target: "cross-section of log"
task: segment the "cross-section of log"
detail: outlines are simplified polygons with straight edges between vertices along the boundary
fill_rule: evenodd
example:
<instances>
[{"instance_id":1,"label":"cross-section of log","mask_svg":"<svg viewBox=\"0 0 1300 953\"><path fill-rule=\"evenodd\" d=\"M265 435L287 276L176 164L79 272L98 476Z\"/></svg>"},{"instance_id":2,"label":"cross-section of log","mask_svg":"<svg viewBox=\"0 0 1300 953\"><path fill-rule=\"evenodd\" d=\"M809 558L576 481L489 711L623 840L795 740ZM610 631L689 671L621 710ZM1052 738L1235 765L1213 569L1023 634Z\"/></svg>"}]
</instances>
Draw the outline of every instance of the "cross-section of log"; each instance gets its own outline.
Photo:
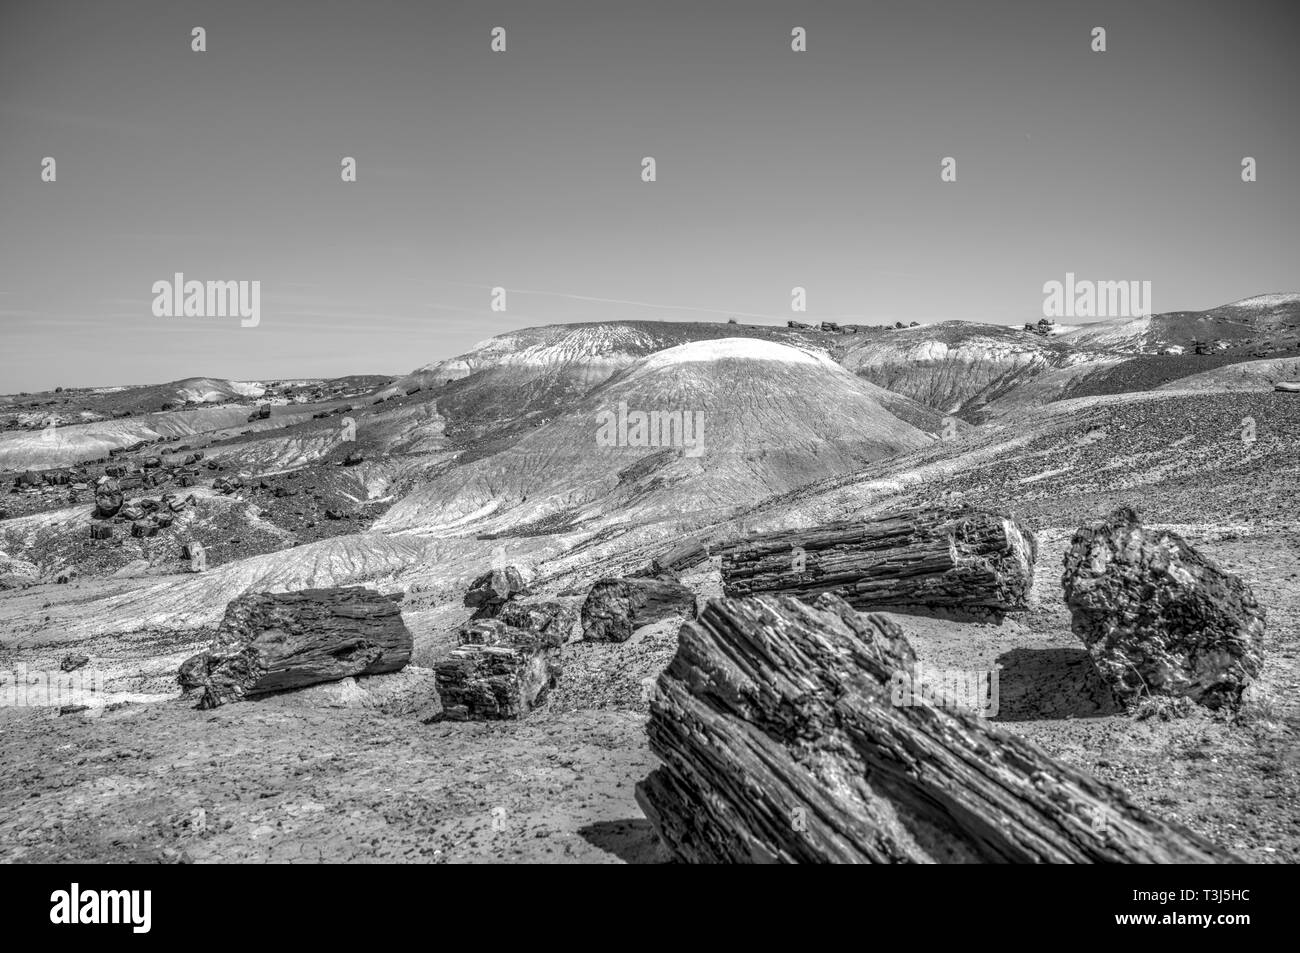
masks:
<instances>
[{"instance_id":1,"label":"cross-section of log","mask_svg":"<svg viewBox=\"0 0 1300 953\"><path fill-rule=\"evenodd\" d=\"M178 671L181 688L198 694L198 708L214 708L224 703L351 676L371 675L400 670L410 661L413 642L400 614L401 594L385 596L361 586L242 595L229 603L211 648L187 660Z\"/></svg>"},{"instance_id":2,"label":"cross-section of log","mask_svg":"<svg viewBox=\"0 0 1300 953\"><path fill-rule=\"evenodd\" d=\"M833 591L858 609L891 609L907 612L938 610L959 614L997 614L1023 609L1032 583L1036 546L1032 533L1006 513L976 510L921 508L865 520L839 523L814 528L772 532L733 543L721 549L724 594L735 597L775 591L804 598Z\"/></svg>"},{"instance_id":3,"label":"cross-section of log","mask_svg":"<svg viewBox=\"0 0 1300 953\"><path fill-rule=\"evenodd\" d=\"M472 623L460 632L460 646L435 664L436 684L442 707L441 719L457 721L515 719L522 717L542 702L559 675L559 645L554 639L540 633L513 627L493 618Z\"/></svg>"},{"instance_id":4,"label":"cross-section of log","mask_svg":"<svg viewBox=\"0 0 1300 953\"><path fill-rule=\"evenodd\" d=\"M692 591L670 576L607 578L594 583L584 602L581 611L583 638L589 641L623 642L628 640L636 629L676 614L693 614L696 600Z\"/></svg>"},{"instance_id":5,"label":"cross-section of log","mask_svg":"<svg viewBox=\"0 0 1300 953\"><path fill-rule=\"evenodd\" d=\"M969 711L936 707L923 699L894 697L890 677L915 663L914 653L898 625L882 615L860 615L838 597L823 594L810 604L787 596L710 600L697 621L682 626L677 654L656 684L647 727L650 745L663 764L637 787L637 800L667 847L681 860L693 862L1226 862L1235 859L1198 836L1147 814L1117 788L1054 760L1023 739L1004 733Z\"/></svg>"}]
</instances>

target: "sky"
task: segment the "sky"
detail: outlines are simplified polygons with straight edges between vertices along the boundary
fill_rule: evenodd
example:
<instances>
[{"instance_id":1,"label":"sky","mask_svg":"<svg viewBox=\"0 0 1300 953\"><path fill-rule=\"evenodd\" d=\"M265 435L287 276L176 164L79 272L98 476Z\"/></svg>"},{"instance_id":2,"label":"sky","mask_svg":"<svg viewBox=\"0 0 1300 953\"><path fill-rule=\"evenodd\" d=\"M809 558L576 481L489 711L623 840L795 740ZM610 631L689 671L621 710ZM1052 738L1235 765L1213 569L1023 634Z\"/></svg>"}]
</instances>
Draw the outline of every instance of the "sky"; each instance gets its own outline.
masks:
<instances>
[{"instance_id":1,"label":"sky","mask_svg":"<svg viewBox=\"0 0 1300 953\"><path fill-rule=\"evenodd\" d=\"M1261 293L1300 291L1300 5L1291 0L1099 2L884 0L841 2L554 0L451 2L0 0L0 391L157 382L202 375L246 379L404 373L520 326L619 319L892 322L960 319L1016 325L1042 316L1044 283L1066 277L1151 281L1154 310L1200 310ZM155 316L153 284L179 271L189 280L261 282L261 314L256 328L231 318ZM1256 158L1258 181L1241 182L1242 157ZM791 313L793 287L806 288L807 313ZM342 157L357 159L357 182L342 182ZM957 181L940 181L942 158L956 159ZM507 288L505 312L491 310L491 288ZM791 51L792 28L806 29L807 51ZM657 181L641 181L644 156L655 158ZM491 50L493 27L506 29L506 52ZM206 52L191 49L193 27L206 29ZM1091 50L1095 26L1106 28L1106 52ZM45 156L56 159L56 181L41 181Z\"/></svg>"}]
</instances>

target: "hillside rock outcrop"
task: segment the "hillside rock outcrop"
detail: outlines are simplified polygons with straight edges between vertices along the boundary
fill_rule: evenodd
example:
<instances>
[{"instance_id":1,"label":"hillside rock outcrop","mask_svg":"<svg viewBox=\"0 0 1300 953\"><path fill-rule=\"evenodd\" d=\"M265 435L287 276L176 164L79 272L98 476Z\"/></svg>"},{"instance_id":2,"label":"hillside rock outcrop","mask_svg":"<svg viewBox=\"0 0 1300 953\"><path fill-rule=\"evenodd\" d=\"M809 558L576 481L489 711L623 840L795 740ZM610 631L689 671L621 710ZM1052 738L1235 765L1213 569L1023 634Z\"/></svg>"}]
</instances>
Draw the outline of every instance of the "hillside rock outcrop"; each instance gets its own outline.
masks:
<instances>
[{"instance_id":1,"label":"hillside rock outcrop","mask_svg":"<svg viewBox=\"0 0 1300 953\"><path fill-rule=\"evenodd\" d=\"M637 787L637 799L666 847L686 862L1055 863L1224 862L1233 858L1194 834L1149 815L1115 787L1052 759L1030 743L1001 731L967 710L937 708L925 701L893 705L890 684L893 673L914 663L914 652L897 625L882 615L860 615L836 596L822 595L810 604L788 597L710 600L697 621L682 626L677 654L656 684L647 728L651 749L663 763Z\"/></svg>"},{"instance_id":2,"label":"hillside rock outcrop","mask_svg":"<svg viewBox=\"0 0 1300 953\"><path fill-rule=\"evenodd\" d=\"M1240 706L1242 692L1262 670L1265 615L1249 586L1237 576L1225 571L1174 532L1144 528L1135 512L1124 506L1097 526L1079 528L1065 556L1062 582L1072 617L1072 628L1087 647L1104 679L1121 702L1130 705L1144 696L1184 696L1213 709Z\"/></svg>"}]
</instances>

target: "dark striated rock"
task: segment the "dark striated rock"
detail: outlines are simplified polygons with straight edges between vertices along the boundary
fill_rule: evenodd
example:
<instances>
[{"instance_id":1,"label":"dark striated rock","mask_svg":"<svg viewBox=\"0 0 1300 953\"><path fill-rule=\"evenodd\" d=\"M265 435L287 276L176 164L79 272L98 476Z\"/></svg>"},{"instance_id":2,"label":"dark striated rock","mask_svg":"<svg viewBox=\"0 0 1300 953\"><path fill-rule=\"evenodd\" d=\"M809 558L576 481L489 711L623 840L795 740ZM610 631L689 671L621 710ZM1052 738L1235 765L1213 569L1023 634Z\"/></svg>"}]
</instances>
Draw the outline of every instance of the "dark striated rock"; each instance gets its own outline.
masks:
<instances>
[{"instance_id":1,"label":"dark striated rock","mask_svg":"<svg viewBox=\"0 0 1300 953\"><path fill-rule=\"evenodd\" d=\"M468 626L461 632L461 645L435 664L436 684L442 706L441 719L454 721L519 719L541 704L559 676L559 645L538 633L509 626L495 619L483 619Z\"/></svg>"},{"instance_id":2,"label":"dark striated rock","mask_svg":"<svg viewBox=\"0 0 1300 953\"><path fill-rule=\"evenodd\" d=\"M243 595L229 603L211 648L185 661L178 674L182 689L197 695L199 708L208 709L230 702L352 676L365 676L401 670L410 660L413 642L400 614L401 594L387 596L359 586Z\"/></svg>"},{"instance_id":3,"label":"dark striated rock","mask_svg":"<svg viewBox=\"0 0 1300 953\"><path fill-rule=\"evenodd\" d=\"M965 508L919 508L867 519L804 529L768 532L715 548L721 553L724 594L737 597L775 591L805 598L832 591L857 608L969 616L998 615L1027 608L1037 546L1032 533L1006 513Z\"/></svg>"},{"instance_id":4,"label":"dark striated rock","mask_svg":"<svg viewBox=\"0 0 1300 953\"><path fill-rule=\"evenodd\" d=\"M138 538L152 537L157 534L159 527L151 522L136 521L131 524L131 536Z\"/></svg>"},{"instance_id":5,"label":"dark striated rock","mask_svg":"<svg viewBox=\"0 0 1300 953\"><path fill-rule=\"evenodd\" d=\"M94 540L104 540L112 538L113 534L111 525L100 523L90 525L90 538Z\"/></svg>"},{"instance_id":6,"label":"dark striated rock","mask_svg":"<svg viewBox=\"0 0 1300 953\"><path fill-rule=\"evenodd\" d=\"M1103 524L1078 529L1066 554L1062 582L1074 632L1084 643L1118 700L1129 705L1148 695L1184 696L1213 709L1239 707L1243 690L1262 670L1265 614L1248 585L1199 552L1176 533L1144 528L1133 509L1119 508Z\"/></svg>"},{"instance_id":7,"label":"dark striated rock","mask_svg":"<svg viewBox=\"0 0 1300 953\"><path fill-rule=\"evenodd\" d=\"M605 578L593 585L581 607L582 637L589 641L623 642L628 640L636 629L677 615L690 616L694 614L695 598L692 591L670 576L649 577Z\"/></svg>"},{"instance_id":8,"label":"dark striated rock","mask_svg":"<svg viewBox=\"0 0 1300 953\"><path fill-rule=\"evenodd\" d=\"M524 582L522 574L516 566L508 566L504 568L490 570L474 580L462 600L465 606L477 608L482 607L490 609L505 602L524 590Z\"/></svg>"},{"instance_id":9,"label":"dark striated rock","mask_svg":"<svg viewBox=\"0 0 1300 953\"><path fill-rule=\"evenodd\" d=\"M860 615L838 597L822 594L810 604L787 596L710 600L697 621L682 626L677 654L657 682L647 727L651 749L663 764L637 787L637 800L670 852L687 862L1052 863L1220 863L1235 859L1191 832L1148 815L1117 788L1052 759L1036 747L966 710L935 707L922 698L896 705L891 684L896 673L912 665L916 657L899 627L884 615Z\"/></svg>"},{"instance_id":10,"label":"dark striated rock","mask_svg":"<svg viewBox=\"0 0 1300 953\"><path fill-rule=\"evenodd\" d=\"M88 664L90 660L88 656L81 654L70 654L65 656L61 661L60 666L61 671L68 672L77 670Z\"/></svg>"}]
</instances>

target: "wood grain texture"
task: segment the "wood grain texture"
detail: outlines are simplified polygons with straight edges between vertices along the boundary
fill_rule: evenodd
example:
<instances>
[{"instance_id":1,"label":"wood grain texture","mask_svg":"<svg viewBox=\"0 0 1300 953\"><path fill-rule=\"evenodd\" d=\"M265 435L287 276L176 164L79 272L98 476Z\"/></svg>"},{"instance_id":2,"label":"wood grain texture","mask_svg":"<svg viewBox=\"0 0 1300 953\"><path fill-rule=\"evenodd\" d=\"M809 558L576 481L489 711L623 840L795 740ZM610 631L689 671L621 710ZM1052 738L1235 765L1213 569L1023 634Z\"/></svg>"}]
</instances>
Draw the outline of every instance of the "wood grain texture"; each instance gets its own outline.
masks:
<instances>
[{"instance_id":1,"label":"wood grain texture","mask_svg":"<svg viewBox=\"0 0 1300 953\"><path fill-rule=\"evenodd\" d=\"M184 662L178 677L183 689L198 693L198 708L214 708L224 703L351 676L371 675L400 670L410 661L413 644L400 612L401 594L386 596L362 586L242 595L229 603L211 648Z\"/></svg>"},{"instance_id":2,"label":"wood grain texture","mask_svg":"<svg viewBox=\"0 0 1300 953\"><path fill-rule=\"evenodd\" d=\"M857 608L923 612L940 610L959 615L997 614L1026 609L1037 549L1032 533L1006 513L971 509L934 509L920 508L864 520L831 524L815 528L770 532L721 547L724 594L734 597L779 592L806 598L832 591Z\"/></svg>"},{"instance_id":3,"label":"wood grain texture","mask_svg":"<svg viewBox=\"0 0 1300 953\"><path fill-rule=\"evenodd\" d=\"M938 708L926 703L894 704L889 684L893 673L914 663L915 655L898 625L884 615L861 615L836 596L824 595L810 603L784 596L710 600L697 621L682 626L677 655L657 682L648 724L649 745L664 764L638 786L637 800L667 846L679 860L693 862L1114 863L1227 862L1232 857L1197 836L1145 813L1117 788L1052 759L1036 747L963 710Z\"/></svg>"}]
</instances>

